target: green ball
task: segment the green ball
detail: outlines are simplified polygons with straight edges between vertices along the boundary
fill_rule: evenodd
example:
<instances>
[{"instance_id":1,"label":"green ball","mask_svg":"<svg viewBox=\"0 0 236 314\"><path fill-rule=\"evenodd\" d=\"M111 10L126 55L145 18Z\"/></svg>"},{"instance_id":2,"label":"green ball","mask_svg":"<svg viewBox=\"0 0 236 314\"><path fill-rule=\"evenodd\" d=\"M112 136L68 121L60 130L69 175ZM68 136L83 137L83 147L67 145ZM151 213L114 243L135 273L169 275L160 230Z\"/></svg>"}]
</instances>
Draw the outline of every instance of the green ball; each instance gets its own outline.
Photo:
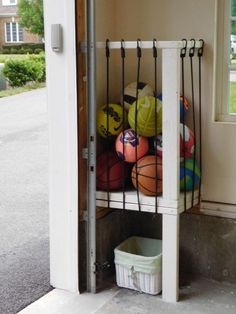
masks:
<instances>
[{"instance_id":1,"label":"green ball","mask_svg":"<svg viewBox=\"0 0 236 314\"><path fill-rule=\"evenodd\" d=\"M193 176L194 178L194 187L195 189L198 185L200 180L200 169L198 164L196 160L195 163L195 171L194 170L194 163L192 158L188 159L187 159L185 163L185 168L186 186L186 191L192 190L193 184ZM183 161L180 165L180 190L183 191L184 191L184 163ZM195 173L195 177L194 174L194 172Z\"/></svg>"},{"instance_id":2,"label":"green ball","mask_svg":"<svg viewBox=\"0 0 236 314\"><path fill-rule=\"evenodd\" d=\"M144 96L146 97L139 98L136 105L136 101L132 104L129 110L128 116L128 120L130 125L132 129L136 130L138 134L147 137L151 137L160 134L162 131L162 103L159 99L155 99L155 97L151 96ZM155 134L155 102L156 100L156 112L157 130L157 134ZM137 125L135 129L135 121L136 107L137 109Z\"/></svg>"},{"instance_id":3,"label":"green ball","mask_svg":"<svg viewBox=\"0 0 236 314\"><path fill-rule=\"evenodd\" d=\"M123 115L123 110L121 106L117 104L109 104L108 106L104 105L98 108L97 113L97 131L101 136L105 138L118 135L123 129L123 120L124 122L124 128L126 128L127 124L127 114L128 113L124 112L124 118Z\"/></svg>"}]
</instances>

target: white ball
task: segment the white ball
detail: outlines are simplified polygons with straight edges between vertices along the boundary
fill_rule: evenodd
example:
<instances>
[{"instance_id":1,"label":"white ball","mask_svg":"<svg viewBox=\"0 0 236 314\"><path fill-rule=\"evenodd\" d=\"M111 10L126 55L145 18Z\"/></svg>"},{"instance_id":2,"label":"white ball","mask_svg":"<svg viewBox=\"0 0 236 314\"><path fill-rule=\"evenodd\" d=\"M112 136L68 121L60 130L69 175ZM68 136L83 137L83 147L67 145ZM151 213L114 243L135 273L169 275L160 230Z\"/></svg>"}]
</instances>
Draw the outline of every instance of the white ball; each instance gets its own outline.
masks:
<instances>
[{"instance_id":1,"label":"white ball","mask_svg":"<svg viewBox=\"0 0 236 314\"><path fill-rule=\"evenodd\" d=\"M136 101L137 87L137 82L133 82L131 83L125 87L124 92L124 106L127 111L128 111L131 105ZM153 96L154 94L153 88L148 84L147 83L139 82L138 85L138 98L139 98L147 96ZM121 104L123 104L122 98L121 100Z\"/></svg>"}]
</instances>

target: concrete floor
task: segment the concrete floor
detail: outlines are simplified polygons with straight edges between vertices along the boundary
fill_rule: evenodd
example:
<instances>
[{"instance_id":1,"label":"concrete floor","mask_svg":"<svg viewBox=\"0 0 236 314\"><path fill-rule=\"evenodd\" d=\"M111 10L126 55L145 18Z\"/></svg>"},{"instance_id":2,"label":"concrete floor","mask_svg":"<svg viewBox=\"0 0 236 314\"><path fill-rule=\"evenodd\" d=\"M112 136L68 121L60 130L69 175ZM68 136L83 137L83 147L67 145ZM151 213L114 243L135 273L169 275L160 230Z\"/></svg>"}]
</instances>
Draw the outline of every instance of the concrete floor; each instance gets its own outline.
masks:
<instances>
[{"instance_id":1,"label":"concrete floor","mask_svg":"<svg viewBox=\"0 0 236 314\"><path fill-rule=\"evenodd\" d=\"M161 296L151 296L130 290L114 287L94 295L86 293L78 295L59 290L55 290L20 312L19 314L90 314L94 313L99 314L172 314L236 314L236 286L228 284L211 281L204 279L199 279L193 281L190 285L180 290L180 302L174 304L162 302Z\"/></svg>"},{"instance_id":2,"label":"concrete floor","mask_svg":"<svg viewBox=\"0 0 236 314\"><path fill-rule=\"evenodd\" d=\"M49 251L48 228L48 133L47 117L46 89L42 89L0 99L0 216L0 314L13 314L39 298L50 290L49 279Z\"/></svg>"}]
</instances>

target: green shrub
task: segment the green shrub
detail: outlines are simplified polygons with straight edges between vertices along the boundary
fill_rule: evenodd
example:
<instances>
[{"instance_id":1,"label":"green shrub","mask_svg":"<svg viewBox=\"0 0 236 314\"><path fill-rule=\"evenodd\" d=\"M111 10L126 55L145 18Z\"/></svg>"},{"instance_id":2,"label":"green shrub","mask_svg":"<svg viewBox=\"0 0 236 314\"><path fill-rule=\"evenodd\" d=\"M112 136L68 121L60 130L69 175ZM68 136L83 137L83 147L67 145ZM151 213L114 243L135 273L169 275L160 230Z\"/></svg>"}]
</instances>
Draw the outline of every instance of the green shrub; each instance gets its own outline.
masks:
<instances>
[{"instance_id":1,"label":"green shrub","mask_svg":"<svg viewBox=\"0 0 236 314\"><path fill-rule=\"evenodd\" d=\"M29 76L31 78L30 81L40 82L44 82L46 78L45 67L45 63L43 63L40 61L34 61L29 59L27 63Z\"/></svg>"},{"instance_id":2,"label":"green shrub","mask_svg":"<svg viewBox=\"0 0 236 314\"><path fill-rule=\"evenodd\" d=\"M18 54L25 54L25 49L24 48L20 48L18 51Z\"/></svg>"},{"instance_id":3,"label":"green shrub","mask_svg":"<svg viewBox=\"0 0 236 314\"><path fill-rule=\"evenodd\" d=\"M4 54L10 54L10 49L4 48L2 50L3 55Z\"/></svg>"},{"instance_id":4,"label":"green shrub","mask_svg":"<svg viewBox=\"0 0 236 314\"><path fill-rule=\"evenodd\" d=\"M21 44L21 47L25 48L29 48L33 50L34 52L34 50L39 48L40 49L45 50L44 43L25 43Z\"/></svg>"},{"instance_id":5,"label":"green shrub","mask_svg":"<svg viewBox=\"0 0 236 314\"><path fill-rule=\"evenodd\" d=\"M45 53L43 52L39 53L41 54L35 55L30 55L29 58L31 61L40 62L45 63Z\"/></svg>"},{"instance_id":6,"label":"green shrub","mask_svg":"<svg viewBox=\"0 0 236 314\"><path fill-rule=\"evenodd\" d=\"M26 63L18 60L10 60L6 62L4 67L3 72L5 76L8 80L11 86L17 87L25 85L29 79L27 65Z\"/></svg>"},{"instance_id":7,"label":"green shrub","mask_svg":"<svg viewBox=\"0 0 236 314\"><path fill-rule=\"evenodd\" d=\"M38 48L44 50L45 50L44 43L24 43L20 44L6 44L1 47L3 48L5 48L9 49L13 48L18 49L18 50L22 48L26 49L29 48L33 50L33 51Z\"/></svg>"},{"instance_id":8,"label":"green shrub","mask_svg":"<svg viewBox=\"0 0 236 314\"><path fill-rule=\"evenodd\" d=\"M16 49L20 49L21 47L21 45L19 44L5 44L7 45L2 45L2 48L5 49L5 48L10 50L12 48Z\"/></svg>"},{"instance_id":9,"label":"green shrub","mask_svg":"<svg viewBox=\"0 0 236 314\"><path fill-rule=\"evenodd\" d=\"M14 48L11 48L10 51L11 54L18 54L18 49Z\"/></svg>"},{"instance_id":10,"label":"green shrub","mask_svg":"<svg viewBox=\"0 0 236 314\"><path fill-rule=\"evenodd\" d=\"M44 82L46 77L44 56L43 58L40 54L36 56L30 56L26 59L25 60L21 60L13 59L6 62L4 67L3 72L5 76L9 82L11 86L16 87L22 86L29 82Z\"/></svg>"},{"instance_id":11,"label":"green shrub","mask_svg":"<svg viewBox=\"0 0 236 314\"><path fill-rule=\"evenodd\" d=\"M34 51L35 54L39 54L45 50L38 48L37 47Z\"/></svg>"},{"instance_id":12,"label":"green shrub","mask_svg":"<svg viewBox=\"0 0 236 314\"><path fill-rule=\"evenodd\" d=\"M33 49L29 48L26 48L25 51L26 54L33 54Z\"/></svg>"},{"instance_id":13,"label":"green shrub","mask_svg":"<svg viewBox=\"0 0 236 314\"><path fill-rule=\"evenodd\" d=\"M37 74L36 73L35 81L40 82L45 82L46 78L45 58L45 53L43 52L41 52L41 53L37 55L33 55L29 56L29 61L33 64L34 64L35 69Z\"/></svg>"}]
</instances>

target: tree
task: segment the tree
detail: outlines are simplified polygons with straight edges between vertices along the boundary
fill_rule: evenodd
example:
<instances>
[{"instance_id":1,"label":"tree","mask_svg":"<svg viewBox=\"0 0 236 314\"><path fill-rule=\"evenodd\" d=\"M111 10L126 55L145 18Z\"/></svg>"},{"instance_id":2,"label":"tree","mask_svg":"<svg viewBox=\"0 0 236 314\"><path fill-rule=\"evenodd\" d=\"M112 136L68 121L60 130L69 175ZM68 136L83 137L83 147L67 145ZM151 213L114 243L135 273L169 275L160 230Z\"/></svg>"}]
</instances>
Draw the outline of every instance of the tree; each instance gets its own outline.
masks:
<instances>
[{"instance_id":1,"label":"tree","mask_svg":"<svg viewBox=\"0 0 236 314\"><path fill-rule=\"evenodd\" d=\"M231 16L234 17L236 16L236 0L232 0L231 3ZM231 20L231 34L236 35L236 22L235 20Z\"/></svg>"},{"instance_id":2,"label":"tree","mask_svg":"<svg viewBox=\"0 0 236 314\"><path fill-rule=\"evenodd\" d=\"M19 0L17 8L18 7L17 11L20 18L19 24L24 28L31 33L37 34L38 35L42 37L44 37L44 25L43 4L43 0Z\"/></svg>"}]
</instances>

